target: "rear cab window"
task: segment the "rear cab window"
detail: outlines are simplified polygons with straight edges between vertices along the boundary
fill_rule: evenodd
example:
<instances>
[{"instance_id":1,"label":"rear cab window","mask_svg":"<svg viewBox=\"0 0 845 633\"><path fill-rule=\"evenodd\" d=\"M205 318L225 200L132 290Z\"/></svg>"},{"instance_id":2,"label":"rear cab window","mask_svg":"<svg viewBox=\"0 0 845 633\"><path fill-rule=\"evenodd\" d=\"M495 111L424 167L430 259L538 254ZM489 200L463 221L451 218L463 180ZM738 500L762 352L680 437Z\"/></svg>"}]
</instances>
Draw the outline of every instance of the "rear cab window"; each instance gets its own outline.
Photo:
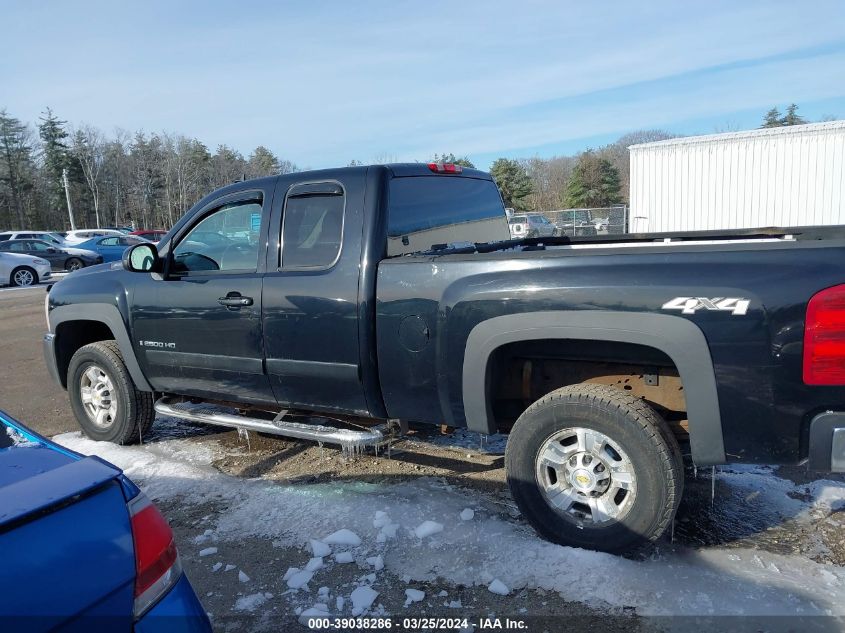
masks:
<instances>
[{"instance_id":1,"label":"rear cab window","mask_svg":"<svg viewBox=\"0 0 845 633\"><path fill-rule=\"evenodd\" d=\"M511 239L503 203L495 183L491 180L462 176L427 175L394 177L389 182L388 203L387 253L388 257L430 250L434 245L467 242L493 242Z\"/></svg>"}]
</instances>

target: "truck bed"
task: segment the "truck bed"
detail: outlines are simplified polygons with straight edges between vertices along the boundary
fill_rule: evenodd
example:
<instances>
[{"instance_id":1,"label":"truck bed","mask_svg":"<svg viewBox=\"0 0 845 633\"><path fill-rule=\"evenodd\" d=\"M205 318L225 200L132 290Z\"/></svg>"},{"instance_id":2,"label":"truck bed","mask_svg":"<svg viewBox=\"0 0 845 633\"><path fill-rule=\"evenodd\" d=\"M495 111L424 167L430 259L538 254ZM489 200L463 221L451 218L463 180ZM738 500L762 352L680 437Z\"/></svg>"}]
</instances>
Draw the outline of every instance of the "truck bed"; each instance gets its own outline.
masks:
<instances>
[{"instance_id":1,"label":"truck bed","mask_svg":"<svg viewBox=\"0 0 845 633\"><path fill-rule=\"evenodd\" d=\"M806 457L809 417L819 409L845 403L845 389L838 387L807 387L802 380L802 342L805 305L817 291L843 282L845 273L845 235L839 226L744 231L538 239L469 247L447 247L422 254L384 260L379 264L377 322L380 380L389 416L466 426L466 396L463 391L466 342L480 322L507 315L553 313L563 322L577 312L649 315L669 315L692 323L704 335L715 374L726 461L796 462ZM570 357L575 364L626 361L624 349L616 356L603 345L592 346L556 341L553 353ZM509 393L506 380L488 367L474 368L503 389L492 405L494 418L507 423L509 410L520 410L522 394ZM407 314L415 314L415 331L428 331L428 343L418 352L408 348ZM541 358L543 350L535 345L512 350L509 363ZM711 302L684 315L679 299L709 298ZM743 314L715 307L729 298L749 302ZM542 384L534 384L529 397L542 396Z\"/></svg>"}]
</instances>

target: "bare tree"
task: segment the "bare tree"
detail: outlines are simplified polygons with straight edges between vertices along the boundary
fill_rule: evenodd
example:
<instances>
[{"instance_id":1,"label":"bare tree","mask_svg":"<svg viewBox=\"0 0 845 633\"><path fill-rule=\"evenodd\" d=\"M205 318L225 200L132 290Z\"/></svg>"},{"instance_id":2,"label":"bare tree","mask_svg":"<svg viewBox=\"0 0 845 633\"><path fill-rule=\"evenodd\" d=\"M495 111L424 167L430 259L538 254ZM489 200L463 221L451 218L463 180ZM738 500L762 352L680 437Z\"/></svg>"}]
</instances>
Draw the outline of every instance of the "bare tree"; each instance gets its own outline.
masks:
<instances>
[{"instance_id":1,"label":"bare tree","mask_svg":"<svg viewBox=\"0 0 845 633\"><path fill-rule=\"evenodd\" d=\"M521 161L532 182L532 192L527 198L529 208L539 211L550 211L558 209L563 205L563 193L570 177L576 160L574 157L562 156L557 156L547 159L535 157Z\"/></svg>"},{"instance_id":2,"label":"bare tree","mask_svg":"<svg viewBox=\"0 0 845 633\"><path fill-rule=\"evenodd\" d=\"M95 215L96 227L99 228L101 224L100 209L100 190L101 174L104 162L104 138L99 129L89 125L84 125L73 132L71 150L80 165L91 196Z\"/></svg>"}]
</instances>

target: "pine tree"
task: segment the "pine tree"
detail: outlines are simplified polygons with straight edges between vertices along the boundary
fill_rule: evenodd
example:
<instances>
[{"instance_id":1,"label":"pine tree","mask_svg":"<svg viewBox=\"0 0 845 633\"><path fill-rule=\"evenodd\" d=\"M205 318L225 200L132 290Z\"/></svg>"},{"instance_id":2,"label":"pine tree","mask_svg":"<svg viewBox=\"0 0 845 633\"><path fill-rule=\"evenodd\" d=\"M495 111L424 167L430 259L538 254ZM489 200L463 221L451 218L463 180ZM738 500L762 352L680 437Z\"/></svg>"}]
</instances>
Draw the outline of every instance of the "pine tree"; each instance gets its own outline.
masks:
<instances>
[{"instance_id":1,"label":"pine tree","mask_svg":"<svg viewBox=\"0 0 845 633\"><path fill-rule=\"evenodd\" d=\"M225 145L219 145L216 152L211 159L211 186L215 188L230 184L242 178L246 171L246 162L240 152Z\"/></svg>"},{"instance_id":2,"label":"pine tree","mask_svg":"<svg viewBox=\"0 0 845 633\"><path fill-rule=\"evenodd\" d=\"M765 114L763 124L759 127L764 128L769 128L780 127L784 125L782 117L780 112L777 107L773 107Z\"/></svg>"},{"instance_id":3,"label":"pine tree","mask_svg":"<svg viewBox=\"0 0 845 633\"><path fill-rule=\"evenodd\" d=\"M621 202L622 197L619 172L607 159L598 157L593 151L586 151L579 158L566 188L566 205L571 208L587 208L604 207Z\"/></svg>"},{"instance_id":4,"label":"pine tree","mask_svg":"<svg viewBox=\"0 0 845 633\"><path fill-rule=\"evenodd\" d=\"M68 134L65 128L66 122L58 119L49 107L47 108L38 127L41 144L43 169L47 184L46 196L52 211L65 207L66 203L63 181L63 170L68 169L69 182L80 183L83 179L79 163L73 159L67 143Z\"/></svg>"},{"instance_id":5,"label":"pine tree","mask_svg":"<svg viewBox=\"0 0 845 633\"><path fill-rule=\"evenodd\" d=\"M19 229L25 229L27 224L24 208L24 195L34 187L30 177L32 169L32 151L28 129L21 121L11 116L4 110L0 110L0 187L0 200L5 199L10 211L9 215L11 222L17 222Z\"/></svg>"},{"instance_id":6,"label":"pine tree","mask_svg":"<svg viewBox=\"0 0 845 633\"><path fill-rule=\"evenodd\" d=\"M453 164L468 168L475 168L475 166L467 156L457 157L452 153L444 153L443 155L435 154L430 162L440 163Z\"/></svg>"},{"instance_id":7,"label":"pine tree","mask_svg":"<svg viewBox=\"0 0 845 633\"><path fill-rule=\"evenodd\" d=\"M807 120L797 114L798 106L792 102L787 108L786 112L781 121L782 126L788 126L806 124Z\"/></svg>"},{"instance_id":8,"label":"pine tree","mask_svg":"<svg viewBox=\"0 0 845 633\"><path fill-rule=\"evenodd\" d=\"M499 157L491 166L490 173L500 190L505 206L519 210L526 210L525 198L532 193L533 187L526 170L518 161Z\"/></svg>"},{"instance_id":9,"label":"pine tree","mask_svg":"<svg viewBox=\"0 0 845 633\"><path fill-rule=\"evenodd\" d=\"M280 169L279 160L270 150L263 146L258 146L249 157L247 163L247 175L250 179L264 176L277 175L280 173Z\"/></svg>"}]
</instances>

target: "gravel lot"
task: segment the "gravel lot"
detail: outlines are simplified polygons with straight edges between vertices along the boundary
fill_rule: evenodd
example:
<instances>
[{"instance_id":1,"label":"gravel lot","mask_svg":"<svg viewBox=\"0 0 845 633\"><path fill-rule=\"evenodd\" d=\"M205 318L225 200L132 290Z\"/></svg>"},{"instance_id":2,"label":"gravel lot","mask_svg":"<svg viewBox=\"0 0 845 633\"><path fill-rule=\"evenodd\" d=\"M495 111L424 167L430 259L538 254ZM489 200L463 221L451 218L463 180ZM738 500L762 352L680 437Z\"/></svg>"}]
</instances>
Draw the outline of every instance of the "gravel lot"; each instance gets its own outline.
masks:
<instances>
[{"instance_id":1,"label":"gravel lot","mask_svg":"<svg viewBox=\"0 0 845 633\"><path fill-rule=\"evenodd\" d=\"M177 533L184 566L219 631L297 630L298 613L322 602L333 615L351 616L351 594L361 586L379 593L365 614L404 617L467 617L477 630L484 630L482 617L522 620L529 631L574 629L600 630L841 630L842 620L809 615L845 615L845 485L840 477L820 483L807 480L800 468L722 468L717 472L712 500L710 473L689 473L684 501L672 537L647 554L629 559L550 545L535 537L518 515L504 484L502 441L481 442L474 434L440 435L438 429L419 429L384 454L347 459L333 448L253 434L249 435L166 419L160 420L145 446L122 448L81 439L63 391L49 380L41 355L44 289L0 289L0 407L34 429L85 453L95 452L120 466L158 502ZM350 548L354 563L342 564L329 557L305 587L291 588L284 577L289 568L304 568L312 554L309 542L344 527L360 535L362 544ZM417 539L412 532L426 519L442 523L442 533ZM379 540L380 511L397 525L396 539ZM487 587L496 578L508 584L508 595L493 594ZM405 607L407 588L424 591L424 598ZM471 522L457 517L463 507L475 510ZM755 617L738 620L724 617L742 611ZM381 555L383 570L366 560Z\"/></svg>"}]
</instances>

